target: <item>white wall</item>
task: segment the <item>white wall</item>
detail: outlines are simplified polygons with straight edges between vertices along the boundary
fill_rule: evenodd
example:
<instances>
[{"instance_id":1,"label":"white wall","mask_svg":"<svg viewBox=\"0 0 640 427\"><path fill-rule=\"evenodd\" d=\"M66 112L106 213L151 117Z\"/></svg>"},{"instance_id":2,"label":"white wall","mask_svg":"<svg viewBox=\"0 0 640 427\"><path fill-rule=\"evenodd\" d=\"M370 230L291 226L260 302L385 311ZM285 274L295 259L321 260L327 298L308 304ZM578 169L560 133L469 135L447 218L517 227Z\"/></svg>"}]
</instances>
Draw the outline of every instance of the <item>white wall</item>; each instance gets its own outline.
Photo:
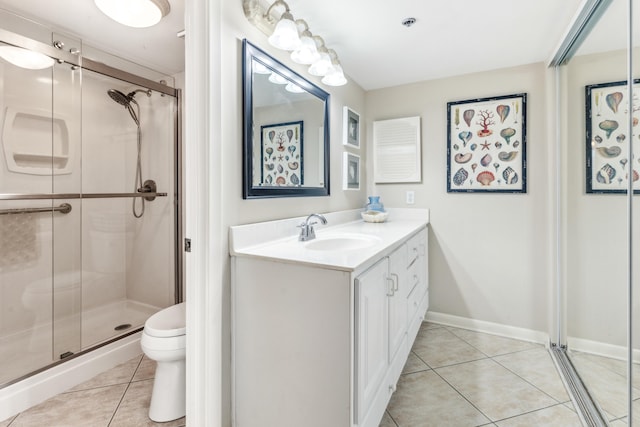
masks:
<instances>
[{"instance_id":1,"label":"white wall","mask_svg":"<svg viewBox=\"0 0 640 427\"><path fill-rule=\"evenodd\" d=\"M424 82L368 92L366 98L367 150L372 151L372 121L420 115L421 119L422 139L422 182L417 184L373 184L371 155L367 162L368 193L380 195L386 206L405 207L405 191L415 191L415 207L430 208L431 227L429 260L430 272L430 311L544 332L548 332L548 293L550 289L552 231L549 219L550 195L550 169L547 157L552 143L547 139L546 113L546 66L541 63ZM527 194L446 193L447 102L518 93L527 92Z\"/></svg>"},{"instance_id":2,"label":"white wall","mask_svg":"<svg viewBox=\"0 0 640 427\"><path fill-rule=\"evenodd\" d=\"M140 219L133 218L132 199L87 199L82 201L83 256L82 261L85 274L83 286L83 309L87 310L109 302L128 299L159 308L172 304L174 300L174 217L172 196L145 201L144 214ZM126 109L112 100L106 92L111 88L127 94L138 87L86 71L83 76L82 190L86 193L130 193L136 190L137 127ZM167 192L170 196L174 191L174 148L173 144L174 126L174 99L155 93L150 97L138 92L135 97L140 107L138 116L141 124L141 160L142 180L153 179L161 192ZM141 212L141 200L136 200L137 213Z\"/></svg>"}]
</instances>

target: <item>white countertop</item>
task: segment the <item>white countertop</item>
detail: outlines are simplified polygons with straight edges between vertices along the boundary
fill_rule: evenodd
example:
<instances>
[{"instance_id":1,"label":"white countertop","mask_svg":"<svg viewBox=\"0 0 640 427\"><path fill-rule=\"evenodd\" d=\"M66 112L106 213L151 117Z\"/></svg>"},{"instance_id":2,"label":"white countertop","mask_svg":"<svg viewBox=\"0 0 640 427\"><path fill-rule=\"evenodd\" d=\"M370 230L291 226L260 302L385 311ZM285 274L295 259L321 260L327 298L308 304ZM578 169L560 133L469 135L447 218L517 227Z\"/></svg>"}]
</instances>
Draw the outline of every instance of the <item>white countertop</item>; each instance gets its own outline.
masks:
<instances>
[{"instance_id":1,"label":"white countertop","mask_svg":"<svg viewBox=\"0 0 640 427\"><path fill-rule=\"evenodd\" d=\"M370 236L376 240L373 245L363 248L347 250L315 250L307 247L307 242L298 242L299 229L295 227L307 217L301 217L230 227L230 252L232 256L260 258L280 262L301 264L346 271L354 271L372 259L377 258L394 249L403 240L426 226L429 222L429 213L427 209L388 209L389 217L385 223L367 223L360 219L361 209L324 214L328 221L327 225L314 225L317 240L328 236L351 235L363 235Z\"/></svg>"}]
</instances>

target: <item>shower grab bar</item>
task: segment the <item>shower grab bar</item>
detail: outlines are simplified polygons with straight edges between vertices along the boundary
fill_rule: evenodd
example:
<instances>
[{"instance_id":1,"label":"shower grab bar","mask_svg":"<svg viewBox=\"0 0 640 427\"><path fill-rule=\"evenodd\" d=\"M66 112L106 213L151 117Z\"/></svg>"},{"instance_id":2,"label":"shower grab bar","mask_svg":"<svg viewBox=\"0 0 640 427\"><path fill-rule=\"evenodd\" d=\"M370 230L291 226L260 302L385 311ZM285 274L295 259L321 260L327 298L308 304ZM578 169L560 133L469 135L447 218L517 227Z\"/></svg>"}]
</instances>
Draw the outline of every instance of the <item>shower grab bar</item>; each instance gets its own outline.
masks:
<instances>
[{"instance_id":1,"label":"shower grab bar","mask_svg":"<svg viewBox=\"0 0 640 427\"><path fill-rule=\"evenodd\" d=\"M137 192L133 193L70 193L62 194L64 193L48 194L0 194L0 200L39 200L62 199L85 199L108 198L116 198L157 197L165 197L169 194L165 192Z\"/></svg>"},{"instance_id":2,"label":"shower grab bar","mask_svg":"<svg viewBox=\"0 0 640 427\"><path fill-rule=\"evenodd\" d=\"M164 192L138 192L134 193L89 193L81 194L79 198L89 198L87 199L96 198L128 198L145 197L143 198L152 197L166 197L168 193Z\"/></svg>"},{"instance_id":3,"label":"shower grab bar","mask_svg":"<svg viewBox=\"0 0 640 427\"><path fill-rule=\"evenodd\" d=\"M4 209L0 210L0 215L21 214L39 213L46 212L59 212L65 214L69 213L72 209L72 206L68 203L64 203L59 206L55 207L29 208L24 208Z\"/></svg>"}]
</instances>

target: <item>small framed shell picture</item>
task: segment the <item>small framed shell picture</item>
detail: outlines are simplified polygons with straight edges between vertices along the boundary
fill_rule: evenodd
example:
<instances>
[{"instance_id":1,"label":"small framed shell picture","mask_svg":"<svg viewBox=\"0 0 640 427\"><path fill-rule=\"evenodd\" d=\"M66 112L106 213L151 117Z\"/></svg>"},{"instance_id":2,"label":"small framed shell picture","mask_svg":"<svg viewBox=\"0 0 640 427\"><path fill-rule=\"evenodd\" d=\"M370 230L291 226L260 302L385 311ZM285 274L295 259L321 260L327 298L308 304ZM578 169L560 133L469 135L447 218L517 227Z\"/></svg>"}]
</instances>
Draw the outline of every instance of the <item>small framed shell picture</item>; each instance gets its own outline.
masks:
<instances>
[{"instance_id":1,"label":"small framed shell picture","mask_svg":"<svg viewBox=\"0 0 640 427\"><path fill-rule=\"evenodd\" d=\"M343 190L360 190L360 156L347 152L343 152Z\"/></svg>"},{"instance_id":2,"label":"small framed shell picture","mask_svg":"<svg viewBox=\"0 0 640 427\"><path fill-rule=\"evenodd\" d=\"M360 148L360 116L358 113L346 106L344 106L343 111L343 145L349 146L355 148Z\"/></svg>"},{"instance_id":3,"label":"small framed shell picture","mask_svg":"<svg viewBox=\"0 0 640 427\"><path fill-rule=\"evenodd\" d=\"M527 164L526 159L526 93L452 102L447 103L447 192L526 193Z\"/></svg>"}]
</instances>

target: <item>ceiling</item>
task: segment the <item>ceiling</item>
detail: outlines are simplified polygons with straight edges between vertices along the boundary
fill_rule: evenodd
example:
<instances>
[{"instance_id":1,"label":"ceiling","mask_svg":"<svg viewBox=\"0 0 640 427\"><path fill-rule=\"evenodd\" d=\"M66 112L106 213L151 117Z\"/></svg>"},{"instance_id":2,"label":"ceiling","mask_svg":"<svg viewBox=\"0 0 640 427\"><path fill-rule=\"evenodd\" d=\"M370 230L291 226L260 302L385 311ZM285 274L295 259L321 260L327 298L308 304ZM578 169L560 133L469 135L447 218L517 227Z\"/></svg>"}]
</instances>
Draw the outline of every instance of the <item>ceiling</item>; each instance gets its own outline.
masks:
<instances>
[{"instance_id":1,"label":"ceiling","mask_svg":"<svg viewBox=\"0 0 640 427\"><path fill-rule=\"evenodd\" d=\"M542 0L530 1L498 0L452 0L438 1L416 0L325 0L321 1L287 0L294 17L306 19L313 34L322 35L328 46L337 52L348 78L368 90L543 61L550 60L583 0ZM176 37L176 33L184 29L184 0L170 0L172 12L154 27L139 29L125 27L104 16L91 0L0 0L0 8L14 11L82 38L85 43L166 74L174 74L184 70L184 40ZM408 28L400 23L407 17L416 18L416 23ZM241 9L243 0L222 0L236 3ZM265 4L271 4L274 0L260 0ZM589 37L588 44L596 37Z\"/></svg>"},{"instance_id":2,"label":"ceiling","mask_svg":"<svg viewBox=\"0 0 640 427\"><path fill-rule=\"evenodd\" d=\"M312 32L323 37L327 45L335 50L339 56L346 74L367 90L414 82L501 68L549 60L581 4L581 0L537 0L533 1L501 0L446 0L442 1L412 0L325 0L321 1L287 0L294 17L306 19ZM400 23L407 17L416 18L416 23L409 29Z\"/></svg>"},{"instance_id":3,"label":"ceiling","mask_svg":"<svg viewBox=\"0 0 640 427\"><path fill-rule=\"evenodd\" d=\"M117 23L100 12L93 0L0 0L0 8L5 9L35 20L43 24L48 24L69 34L80 37L84 43L168 75L172 75L184 70L184 40L176 36L178 31L184 30L184 8L185 0L170 0L171 11L158 25L147 28L130 28Z\"/></svg>"}]
</instances>

